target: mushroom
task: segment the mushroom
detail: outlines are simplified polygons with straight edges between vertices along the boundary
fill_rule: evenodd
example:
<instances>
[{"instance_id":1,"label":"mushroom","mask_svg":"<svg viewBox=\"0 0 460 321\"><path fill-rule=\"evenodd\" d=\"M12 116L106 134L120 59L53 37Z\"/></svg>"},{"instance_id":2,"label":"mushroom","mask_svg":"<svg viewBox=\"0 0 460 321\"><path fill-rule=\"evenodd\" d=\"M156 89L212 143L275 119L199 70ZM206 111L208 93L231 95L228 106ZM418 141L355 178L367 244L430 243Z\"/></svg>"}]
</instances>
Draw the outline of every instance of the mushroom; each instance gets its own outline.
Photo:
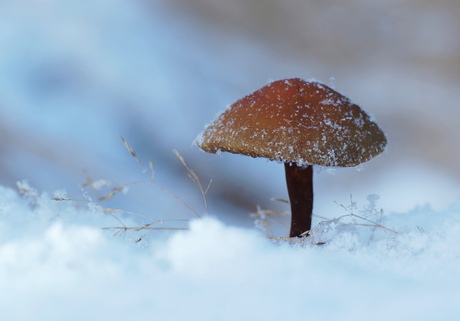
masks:
<instances>
[{"instance_id":1,"label":"mushroom","mask_svg":"<svg viewBox=\"0 0 460 321\"><path fill-rule=\"evenodd\" d=\"M195 141L200 148L209 153L227 152L265 158L284 162L287 186L291 209L291 222L290 237L306 236L311 228L313 201L313 174L312 165L339 167L352 167L369 160L383 151L387 143L385 135L369 115L349 99L322 83L293 78L273 82L232 104L209 125Z\"/></svg>"}]
</instances>

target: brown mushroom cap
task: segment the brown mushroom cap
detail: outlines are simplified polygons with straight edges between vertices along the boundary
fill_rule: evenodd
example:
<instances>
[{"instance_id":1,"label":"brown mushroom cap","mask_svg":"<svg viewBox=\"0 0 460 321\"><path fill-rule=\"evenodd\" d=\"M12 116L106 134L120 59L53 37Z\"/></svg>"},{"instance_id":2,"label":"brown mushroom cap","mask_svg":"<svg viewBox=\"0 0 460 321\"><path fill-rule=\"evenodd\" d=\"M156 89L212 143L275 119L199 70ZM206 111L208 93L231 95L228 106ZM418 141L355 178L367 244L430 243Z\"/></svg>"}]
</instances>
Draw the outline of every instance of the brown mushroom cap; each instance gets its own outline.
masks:
<instances>
[{"instance_id":1,"label":"brown mushroom cap","mask_svg":"<svg viewBox=\"0 0 460 321\"><path fill-rule=\"evenodd\" d=\"M294 78L275 81L230 105L225 111L214 120L196 140L197 145L207 152L214 153L222 151L300 164L349 167L354 166L369 160L383 151L386 145L386 138L382 131L358 105L354 104L351 100L323 84Z\"/></svg>"}]
</instances>

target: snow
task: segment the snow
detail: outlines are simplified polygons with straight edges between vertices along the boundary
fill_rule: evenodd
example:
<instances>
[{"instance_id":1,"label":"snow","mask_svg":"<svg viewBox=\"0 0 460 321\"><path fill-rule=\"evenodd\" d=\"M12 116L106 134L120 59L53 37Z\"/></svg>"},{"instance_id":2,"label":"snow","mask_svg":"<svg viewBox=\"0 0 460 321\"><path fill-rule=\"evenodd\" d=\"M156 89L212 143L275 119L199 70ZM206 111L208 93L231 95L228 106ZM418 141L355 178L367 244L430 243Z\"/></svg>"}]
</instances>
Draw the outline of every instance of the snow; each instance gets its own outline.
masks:
<instances>
[{"instance_id":1,"label":"snow","mask_svg":"<svg viewBox=\"0 0 460 321\"><path fill-rule=\"evenodd\" d=\"M187 231L152 233L138 244L127 233L122 236L100 228L114 225L113 218L88 206L79 206L72 202L54 201L45 193L38 193L23 183L22 190L31 192L22 195L10 188L0 187L0 281L2 288L0 296L0 319L5 320L56 320L109 319L113 320L140 319L183 320L279 320L305 318L316 320L453 320L460 316L455 298L460 283L460 238L459 203L444 212L437 212L427 207L405 213L383 214L377 210L377 196L370 196L366 206L353 203L339 211L336 219L317 224L314 240L301 243L267 239L257 230L226 225L211 216L191 221ZM362 226L363 219L379 220L379 227Z\"/></svg>"}]
</instances>

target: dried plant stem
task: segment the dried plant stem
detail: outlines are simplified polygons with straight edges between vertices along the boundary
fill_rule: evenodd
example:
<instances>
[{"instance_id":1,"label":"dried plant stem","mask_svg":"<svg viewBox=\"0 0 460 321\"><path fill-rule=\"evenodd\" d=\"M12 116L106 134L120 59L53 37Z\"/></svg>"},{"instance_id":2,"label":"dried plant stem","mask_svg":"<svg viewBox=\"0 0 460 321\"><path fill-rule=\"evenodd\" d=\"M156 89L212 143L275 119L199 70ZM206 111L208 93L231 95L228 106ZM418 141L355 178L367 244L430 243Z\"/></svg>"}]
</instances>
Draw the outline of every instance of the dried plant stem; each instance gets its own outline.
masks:
<instances>
[{"instance_id":1,"label":"dried plant stem","mask_svg":"<svg viewBox=\"0 0 460 321\"><path fill-rule=\"evenodd\" d=\"M276 211L265 209L263 209L259 206L257 206L257 211L255 212L250 213L250 217L255 217L256 219L255 224L269 235L273 234L270 221L272 221L276 223L281 225L285 225L281 220L275 219L278 217L288 213L285 211Z\"/></svg>"},{"instance_id":2,"label":"dried plant stem","mask_svg":"<svg viewBox=\"0 0 460 321\"><path fill-rule=\"evenodd\" d=\"M101 180L95 181L87 174L87 181L82 185L91 187L93 191L97 191L103 186L112 186L111 190L104 195L98 198L99 201L108 200L120 192L125 191L128 186L140 184L150 184L168 194L181 203L197 217L201 217L195 210L179 197L169 190L156 183L154 179L154 163L150 161L147 169L137 155L135 151L121 135L120 138L130 154L135 160L141 168L143 173L147 176L147 180L134 182L120 185L107 180ZM117 234L122 233L129 230L134 231L151 230L188 230L188 228L176 227L163 227L151 226L155 224L160 224L164 222L187 222L191 219L155 219L151 217L133 212L110 208L103 209L106 214L110 215L119 222L119 226L101 228L108 230L118 230ZM208 212L208 204L206 199L206 195L211 185L212 181L204 188L195 172L189 168L184 159L175 149L173 154L175 154L187 170L187 174L197 186L202 196L206 212ZM126 226L121 219L117 217L118 212L133 215L150 221L151 222L137 227ZM91 203L93 201L89 198L80 199L73 195L65 194L55 196L52 200L59 201L82 201ZM21 185L17 187L25 194L34 194L26 187ZM136 242L140 242L147 233L138 238Z\"/></svg>"},{"instance_id":3,"label":"dried plant stem","mask_svg":"<svg viewBox=\"0 0 460 321\"><path fill-rule=\"evenodd\" d=\"M132 230L136 231L147 230L190 230L187 228L182 228L164 227L143 227L145 226L137 227L128 227L125 226L121 227L105 227L101 229L110 230Z\"/></svg>"},{"instance_id":4,"label":"dried plant stem","mask_svg":"<svg viewBox=\"0 0 460 321\"><path fill-rule=\"evenodd\" d=\"M170 191L163 187L152 181L150 181L150 183L168 194L174 198L181 203L188 209L196 216L200 218L201 218L201 214L200 216L195 210L179 197Z\"/></svg>"},{"instance_id":5,"label":"dried plant stem","mask_svg":"<svg viewBox=\"0 0 460 321\"><path fill-rule=\"evenodd\" d=\"M336 204L337 204L346 210L349 214L338 217L338 219L341 219L347 217L354 217L370 223L371 224L359 223L341 223L344 225L350 225L365 226L379 228L398 234L398 232L394 230L384 226L374 221L370 220L366 218L353 213L353 211L342 204L340 204L336 202ZM352 200L350 195L351 203L354 204Z\"/></svg>"},{"instance_id":6,"label":"dried plant stem","mask_svg":"<svg viewBox=\"0 0 460 321\"><path fill-rule=\"evenodd\" d=\"M89 199L79 198L76 196L69 194L65 194L66 198L62 197L55 197L51 198L52 200L57 201L69 201L86 202L90 202L90 200Z\"/></svg>"},{"instance_id":7,"label":"dried plant stem","mask_svg":"<svg viewBox=\"0 0 460 321\"><path fill-rule=\"evenodd\" d=\"M350 214L346 216L355 217L364 220L370 223L371 224L353 223L342 223L342 225L348 225L365 226L372 227L381 228L394 233L397 234L398 234L398 232L392 229L386 227L380 224L355 214Z\"/></svg>"},{"instance_id":8,"label":"dried plant stem","mask_svg":"<svg viewBox=\"0 0 460 321\"><path fill-rule=\"evenodd\" d=\"M169 221L178 221L187 222L191 220L187 219L155 219L148 216L139 214L134 212L127 211L116 209L108 208L104 210L104 212L109 213L122 213L134 215L139 217L153 221L155 223L161 223Z\"/></svg>"},{"instance_id":9,"label":"dried plant stem","mask_svg":"<svg viewBox=\"0 0 460 321\"><path fill-rule=\"evenodd\" d=\"M181 162L184 166L186 168L188 177L191 178L198 188L202 196L205 208L206 213L209 213L208 209L207 198L206 200L206 195L212 183L212 178L209 182L206 188L204 189L197 175L193 170L189 168L184 159L179 153L177 150L173 150L173 152L176 156Z\"/></svg>"},{"instance_id":10,"label":"dried plant stem","mask_svg":"<svg viewBox=\"0 0 460 321\"><path fill-rule=\"evenodd\" d=\"M197 217L201 217L197 212L184 201L179 197L172 192L156 183L153 178L154 178L154 167L152 162L149 163L150 175L147 175L148 171L141 161L137 156L136 152L134 150L124 138L121 135L120 138L125 146L128 150L131 155L136 161L142 169L144 173L148 176L148 182L137 182L140 183L147 183L151 184L165 192L174 198L181 203L188 209ZM205 196L210 184L209 184L207 189L203 190L196 174L191 170L188 167L183 159L177 151L174 151L181 161L186 167L189 173L189 177L191 177L198 186L205 200L206 211L207 209L207 204Z\"/></svg>"}]
</instances>

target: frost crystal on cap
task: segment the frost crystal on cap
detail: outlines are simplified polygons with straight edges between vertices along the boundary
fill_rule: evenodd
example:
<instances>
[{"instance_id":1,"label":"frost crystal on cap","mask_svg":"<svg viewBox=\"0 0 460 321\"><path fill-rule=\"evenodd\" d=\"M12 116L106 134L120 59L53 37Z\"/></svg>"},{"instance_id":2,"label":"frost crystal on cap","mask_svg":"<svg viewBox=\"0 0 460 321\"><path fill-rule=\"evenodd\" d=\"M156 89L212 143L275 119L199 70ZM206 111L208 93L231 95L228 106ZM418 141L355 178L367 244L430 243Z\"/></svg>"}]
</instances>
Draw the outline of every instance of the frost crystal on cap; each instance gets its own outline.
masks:
<instances>
[{"instance_id":1,"label":"frost crystal on cap","mask_svg":"<svg viewBox=\"0 0 460 321\"><path fill-rule=\"evenodd\" d=\"M360 107L344 96L325 85L317 82L310 82L295 78L273 82L236 102L230 106L209 125L196 141L199 147L207 152L214 153L221 151L301 164L311 164L327 166L340 166L344 167L355 166L370 159L383 151L386 145L385 135L378 126Z\"/></svg>"}]
</instances>

